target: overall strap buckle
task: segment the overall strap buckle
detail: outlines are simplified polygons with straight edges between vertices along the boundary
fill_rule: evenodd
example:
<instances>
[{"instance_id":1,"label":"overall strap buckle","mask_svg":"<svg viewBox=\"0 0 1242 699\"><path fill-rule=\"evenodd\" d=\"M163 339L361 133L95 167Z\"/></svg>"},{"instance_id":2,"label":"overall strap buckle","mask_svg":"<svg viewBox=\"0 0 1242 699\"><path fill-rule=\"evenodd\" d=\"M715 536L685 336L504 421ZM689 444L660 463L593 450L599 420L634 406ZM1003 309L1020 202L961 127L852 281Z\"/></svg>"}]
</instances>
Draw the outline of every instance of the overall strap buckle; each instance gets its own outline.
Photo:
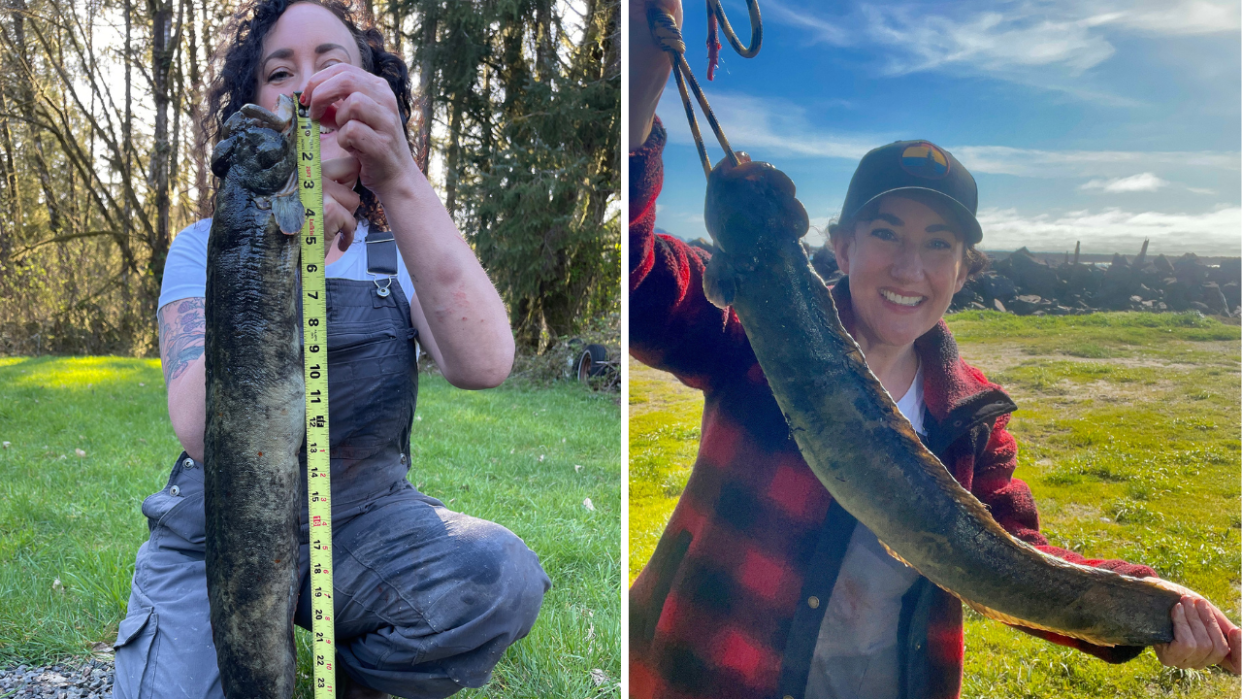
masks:
<instances>
[{"instance_id":1,"label":"overall strap buckle","mask_svg":"<svg viewBox=\"0 0 1242 699\"><path fill-rule=\"evenodd\" d=\"M376 293L381 299L389 296L393 278L397 275L397 266L398 262L397 249L394 237L391 231L375 231L368 234L366 241L367 263L367 273L375 277Z\"/></svg>"}]
</instances>

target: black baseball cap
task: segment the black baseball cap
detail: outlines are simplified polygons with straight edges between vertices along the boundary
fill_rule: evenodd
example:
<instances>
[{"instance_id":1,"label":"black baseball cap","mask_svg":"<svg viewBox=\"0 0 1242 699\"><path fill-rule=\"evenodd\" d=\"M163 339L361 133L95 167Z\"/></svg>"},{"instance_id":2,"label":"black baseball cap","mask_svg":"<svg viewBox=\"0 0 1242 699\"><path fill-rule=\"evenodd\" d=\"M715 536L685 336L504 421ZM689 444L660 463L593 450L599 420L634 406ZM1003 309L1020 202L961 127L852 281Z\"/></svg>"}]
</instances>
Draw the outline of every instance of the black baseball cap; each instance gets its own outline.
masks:
<instances>
[{"instance_id":1,"label":"black baseball cap","mask_svg":"<svg viewBox=\"0 0 1242 699\"><path fill-rule=\"evenodd\" d=\"M973 177L959 161L947 151L925 140L895 142L872 150L862 158L853 176L842 209L840 221L850 221L871 202L886 194L909 190L923 190L940 195L958 215L965 229L963 233L968 244L978 244L982 238L982 231L976 219L978 196L977 186Z\"/></svg>"}]
</instances>

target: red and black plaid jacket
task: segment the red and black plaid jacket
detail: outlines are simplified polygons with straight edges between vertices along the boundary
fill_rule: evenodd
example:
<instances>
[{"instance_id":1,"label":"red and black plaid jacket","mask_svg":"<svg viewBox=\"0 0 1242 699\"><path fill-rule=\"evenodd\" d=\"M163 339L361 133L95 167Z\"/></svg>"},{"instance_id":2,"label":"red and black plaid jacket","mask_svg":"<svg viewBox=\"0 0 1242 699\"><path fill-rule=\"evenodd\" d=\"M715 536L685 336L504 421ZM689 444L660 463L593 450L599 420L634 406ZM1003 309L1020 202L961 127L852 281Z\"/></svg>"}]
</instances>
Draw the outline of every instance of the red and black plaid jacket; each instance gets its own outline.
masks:
<instances>
[{"instance_id":1,"label":"red and black plaid jacket","mask_svg":"<svg viewBox=\"0 0 1242 699\"><path fill-rule=\"evenodd\" d=\"M639 699L802 698L819 629L855 520L834 502L807 466L794 443L736 315L713 307L702 294L702 275L709 253L654 232L656 198L662 183L663 130L658 121L649 142L630 155L630 352L640 362L668 372L705 394L700 450L690 478L653 556L630 590L630 696ZM1012 535L1063 559L1134 575L1154 575L1152 569L1119 561L1093 560L1050 546L1038 530L1038 515L1028 485L1012 477L1017 447L1005 427L1015 404L994 384L958 357L956 345L944 321L914 343L924 367L925 441L962 485L989 507L993 517ZM921 577L904 598L899 627L903 698L946 699L959 697L963 651L961 602ZM1142 648L1104 648L1043 632L1030 632L1117 663L1134 658ZM847 282L833 291L844 324L853 327Z\"/></svg>"}]
</instances>

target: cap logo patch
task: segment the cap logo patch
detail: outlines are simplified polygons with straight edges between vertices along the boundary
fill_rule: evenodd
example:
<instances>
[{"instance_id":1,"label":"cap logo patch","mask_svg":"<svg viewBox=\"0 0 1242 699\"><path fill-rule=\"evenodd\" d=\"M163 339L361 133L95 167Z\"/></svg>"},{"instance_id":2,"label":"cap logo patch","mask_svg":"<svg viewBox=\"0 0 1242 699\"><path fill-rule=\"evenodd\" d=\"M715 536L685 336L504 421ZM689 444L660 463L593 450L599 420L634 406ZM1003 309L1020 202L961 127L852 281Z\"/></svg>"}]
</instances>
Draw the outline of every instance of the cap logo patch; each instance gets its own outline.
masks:
<instances>
[{"instance_id":1,"label":"cap logo patch","mask_svg":"<svg viewBox=\"0 0 1242 699\"><path fill-rule=\"evenodd\" d=\"M949 171L949 162L945 153L936 146L927 142L921 142L904 149L900 158L901 167L907 172L917 177L932 179L939 179L945 177Z\"/></svg>"}]
</instances>

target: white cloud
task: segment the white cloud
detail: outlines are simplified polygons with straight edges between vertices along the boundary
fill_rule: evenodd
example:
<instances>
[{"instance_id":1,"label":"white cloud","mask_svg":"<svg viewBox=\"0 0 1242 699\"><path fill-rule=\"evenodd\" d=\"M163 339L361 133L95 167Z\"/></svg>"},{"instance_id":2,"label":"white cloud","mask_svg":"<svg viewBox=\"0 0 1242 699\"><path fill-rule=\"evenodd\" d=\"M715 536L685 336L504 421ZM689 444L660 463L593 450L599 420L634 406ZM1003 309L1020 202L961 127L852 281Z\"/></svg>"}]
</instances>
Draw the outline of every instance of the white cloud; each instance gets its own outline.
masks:
<instances>
[{"instance_id":1,"label":"white cloud","mask_svg":"<svg viewBox=\"0 0 1242 699\"><path fill-rule=\"evenodd\" d=\"M1084 16L1079 12L1050 12L1045 9L1019 6L997 11L993 2L974 8L963 4L948 5L940 14L931 14L918 5L888 5L858 4L849 14L829 20L812 9L769 0L765 7L766 17L804 28L814 40L838 46L882 45L888 62L884 69L893 75L934 69L951 64L992 71L1021 67L1062 65L1075 74L1101 63L1114 53L1114 47L1092 27L1105 22L1121 20L1107 15Z\"/></svg>"},{"instance_id":2,"label":"white cloud","mask_svg":"<svg viewBox=\"0 0 1242 699\"><path fill-rule=\"evenodd\" d=\"M878 145L892 141L893 137L852 134L848 135L825 133L810 123L805 107L789 100L768 97L760 98L738 93L712 92L709 100L726 136L734 148L743 148L758 159L767 159L773 155L787 156L843 158L857 161L868 151ZM669 142L684 145L694 143L675 82L670 81L663 94L657 112L662 115ZM715 164L722 156L718 143L696 102L696 118L710 157Z\"/></svg>"},{"instance_id":3,"label":"white cloud","mask_svg":"<svg viewBox=\"0 0 1242 699\"><path fill-rule=\"evenodd\" d=\"M1106 2L1083 4L1083 9L1100 12L1088 20L1098 25L1113 24L1146 33L1173 35L1190 35L1226 32L1236 32L1242 24L1242 8L1236 0L1147 0L1136 2L1118 2L1107 0Z\"/></svg>"},{"instance_id":4,"label":"white cloud","mask_svg":"<svg viewBox=\"0 0 1242 699\"><path fill-rule=\"evenodd\" d=\"M770 0L763 5L763 19L768 20L775 20L803 27L811 32L816 40L838 46L845 46L854 43L854 38L851 34L851 30L842 25L812 14L799 8L787 7L784 3Z\"/></svg>"},{"instance_id":5,"label":"white cloud","mask_svg":"<svg viewBox=\"0 0 1242 699\"><path fill-rule=\"evenodd\" d=\"M1178 255L1192 251L1200 255L1223 255L1238 256L1242 251L1238 232L1242 227L1242 209L1235 205L1223 205L1210 212L1198 214L1125 211L1119 208L1034 215L1020 213L1015 209L983 209L977 216L984 231L983 248L1001 250L1025 246L1034 251L1072 250L1078 241L1082 241L1082 251L1092 253L1137 252L1145 238L1151 238L1149 254Z\"/></svg>"},{"instance_id":6,"label":"white cloud","mask_svg":"<svg viewBox=\"0 0 1242 699\"><path fill-rule=\"evenodd\" d=\"M1160 165L1238 171L1242 165L1242 156L1237 152L1218 152L1206 151L1194 152L1086 151L1053 151L1002 146L945 146L972 172L1047 178L1074 177L1123 177L1125 172L1132 172L1139 167L1148 167Z\"/></svg>"},{"instance_id":7,"label":"white cloud","mask_svg":"<svg viewBox=\"0 0 1242 699\"><path fill-rule=\"evenodd\" d=\"M1237 0L1039 0L958 2L934 5L857 3L844 14L826 17L822 5L802 1L768 0L764 6L765 18L802 28L812 41L843 47L877 48L884 57L883 72L896 75L950 68L970 73L984 72L1003 79L1068 93L1087 100L1134 104L1132 100L1066 83L1061 76L1073 78L1111 58L1116 50L1109 36L1130 34L1185 35L1237 32L1241 23Z\"/></svg>"},{"instance_id":8,"label":"white cloud","mask_svg":"<svg viewBox=\"0 0 1242 699\"><path fill-rule=\"evenodd\" d=\"M1089 181L1080 186L1080 189L1087 190L1096 189L1111 193L1150 192L1169 185L1166 181L1149 172L1127 177L1108 179L1110 180L1094 179Z\"/></svg>"},{"instance_id":9,"label":"white cloud","mask_svg":"<svg viewBox=\"0 0 1242 699\"><path fill-rule=\"evenodd\" d=\"M857 162L868 150L909 135L890 133L829 133L811 121L806 107L789 100L727 92L715 92L709 99L726 135L734 147L744 148L759 160L773 157L840 158ZM999 174L1044 178L1123 178L1137 170L1162 166L1237 171L1242 168L1242 154L1231 152L1054 151L1003 146L945 145L973 173ZM675 85L670 80L658 108L671 143L690 146L693 141ZM696 104L696 114L710 156L715 163L722 157L721 150Z\"/></svg>"},{"instance_id":10,"label":"white cloud","mask_svg":"<svg viewBox=\"0 0 1242 699\"><path fill-rule=\"evenodd\" d=\"M1060 65L1077 75L1111 57L1116 50L1107 40L1095 34L1081 21L1037 19L994 12L984 12L960 19L943 16L921 16L904 8L881 8L864 6L864 14L870 23L868 32L894 47L904 47L909 56L903 57L898 53L890 57L889 72L902 74L934 69L946 64L959 64L992 72L1037 66Z\"/></svg>"}]
</instances>

